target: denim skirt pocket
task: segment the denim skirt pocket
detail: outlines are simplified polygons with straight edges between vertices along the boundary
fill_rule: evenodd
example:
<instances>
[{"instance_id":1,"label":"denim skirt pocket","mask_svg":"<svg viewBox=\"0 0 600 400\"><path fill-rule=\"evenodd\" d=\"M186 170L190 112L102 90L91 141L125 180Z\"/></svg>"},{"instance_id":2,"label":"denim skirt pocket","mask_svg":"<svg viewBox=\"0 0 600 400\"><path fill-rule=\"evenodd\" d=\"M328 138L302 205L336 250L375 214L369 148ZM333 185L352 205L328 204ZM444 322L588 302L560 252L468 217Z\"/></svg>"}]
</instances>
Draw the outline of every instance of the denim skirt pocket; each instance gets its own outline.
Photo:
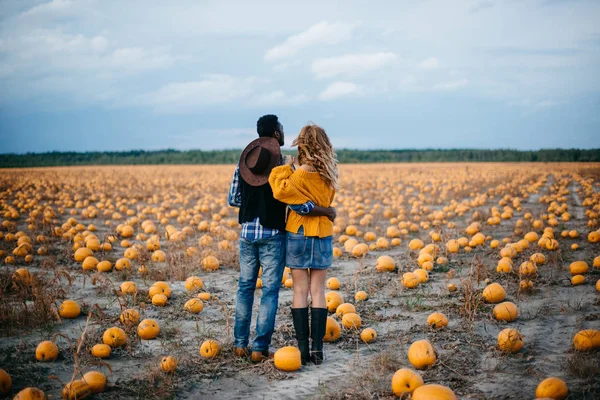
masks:
<instances>
[{"instance_id":1,"label":"denim skirt pocket","mask_svg":"<svg viewBox=\"0 0 600 400\"><path fill-rule=\"evenodd\" d=\"M288 233L287 238L287 254L293 258L297 258L301 257L306 253L308 238L301 234Z\"/></svg>"}]
</instances>

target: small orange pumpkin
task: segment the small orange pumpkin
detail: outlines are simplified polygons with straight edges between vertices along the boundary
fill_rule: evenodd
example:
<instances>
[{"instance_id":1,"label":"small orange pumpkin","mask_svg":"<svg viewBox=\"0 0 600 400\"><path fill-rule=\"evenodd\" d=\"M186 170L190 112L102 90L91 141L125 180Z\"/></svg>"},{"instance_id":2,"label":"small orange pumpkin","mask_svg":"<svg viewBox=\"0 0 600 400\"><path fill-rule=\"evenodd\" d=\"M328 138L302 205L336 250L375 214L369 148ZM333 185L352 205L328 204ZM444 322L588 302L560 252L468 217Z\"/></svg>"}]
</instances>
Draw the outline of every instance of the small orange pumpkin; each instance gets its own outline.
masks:
<instances>
[{"instance_id":1,"label":"small orange pumpkin","mask_svg":"<svg viewBox=\"0 0 600 400\"><path fill-rule=\"evenodd\" d=\"M202 344L200 348L200 354L203 358L212 359L216 357L220 352L221 347L219 343L215 340L207 340L202 343Z\"/></svg>"}]
</instances>

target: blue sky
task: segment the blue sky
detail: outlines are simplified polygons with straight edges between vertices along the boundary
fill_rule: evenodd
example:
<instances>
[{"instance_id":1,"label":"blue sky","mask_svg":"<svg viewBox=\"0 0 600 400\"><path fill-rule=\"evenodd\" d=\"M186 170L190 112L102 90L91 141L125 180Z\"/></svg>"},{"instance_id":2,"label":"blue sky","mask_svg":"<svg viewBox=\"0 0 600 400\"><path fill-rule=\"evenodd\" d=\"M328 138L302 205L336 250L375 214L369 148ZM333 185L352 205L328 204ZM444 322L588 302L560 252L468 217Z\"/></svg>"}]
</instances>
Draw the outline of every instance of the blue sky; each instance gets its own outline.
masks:
<instances>
[{"instance_id":1,"label":"blue sky","mask_svg":"<svg viewBox=\"0 0 600 400\"><path fill-rule=\"evenodd\" d=\"M545 0L273 1L46 0L0 0L0 152L76 151L241 148L255 137L255 120L264 113L277 113L284 125L288 144L308 120L324 126L337 148L600 148L600 2L595 0Z\"/></svg>"}]
</instances>

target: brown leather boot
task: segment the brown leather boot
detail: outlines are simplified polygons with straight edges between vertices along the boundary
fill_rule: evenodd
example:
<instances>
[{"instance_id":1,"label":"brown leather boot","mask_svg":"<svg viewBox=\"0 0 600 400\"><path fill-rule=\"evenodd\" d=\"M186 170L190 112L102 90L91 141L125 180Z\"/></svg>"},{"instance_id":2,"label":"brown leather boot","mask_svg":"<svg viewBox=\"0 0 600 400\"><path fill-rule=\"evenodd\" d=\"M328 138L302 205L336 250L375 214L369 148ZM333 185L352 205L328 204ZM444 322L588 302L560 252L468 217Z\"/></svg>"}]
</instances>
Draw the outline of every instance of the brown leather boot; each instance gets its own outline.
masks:
<instances>
[{"instance_id":1,"label":"brown leather boot","mask_svg":"<svg viewBox=\"0 0 600 400\"><path fill-rule=\"evenodd\" d=\"M248 349L246 348L234 347L234 352L236 357L243 358L248 357L249 353Z\"/></svg>"},{"instance_id":2,"label":"brown leather boot","mask_svg":"<svg viewBox=\"0 0 600 400\"><path fill-rule=\"evenodd\" d=\"M251 356L251 361L254 363L258 363L268 359L272 357L271 353L267 350L263 351L252 351Z\"/></svg>"}]
</instances>

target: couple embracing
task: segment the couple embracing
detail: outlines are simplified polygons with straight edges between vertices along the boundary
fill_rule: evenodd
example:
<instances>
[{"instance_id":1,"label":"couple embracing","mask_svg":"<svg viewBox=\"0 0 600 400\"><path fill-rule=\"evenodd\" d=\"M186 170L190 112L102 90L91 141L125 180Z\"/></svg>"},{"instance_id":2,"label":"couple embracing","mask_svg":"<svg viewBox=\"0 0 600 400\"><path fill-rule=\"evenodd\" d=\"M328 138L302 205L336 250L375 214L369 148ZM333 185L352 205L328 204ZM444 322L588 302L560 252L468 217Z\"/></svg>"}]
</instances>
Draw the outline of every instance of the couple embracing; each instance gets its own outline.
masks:
<instances>
[{"instance_id":1,"label":"couple embracing","mask_svg":"<svg viewBox=\"0 0 600 400\"><path fill-rule=\"evenodd\" d=\"M251 353L248 348L254 293L260 267L262 267L262 295L256 323L256 335L251 348L252 362L260 362L270 356L269 347L274 329L280 288L285 265L291 269L293 284L292 318L303 366L310 362L321 364L323 360L323 341L328 313L325 297L326 270L332 265L332 238L335 209L330 207L338 185L337 159L329 138L323 129L313 123L303 127L293 144L298 150L297 157L283 156L279 148L285 144L283 127L275 115L266 115L257 120L257 131L259 138L250 143L242 153L232 180L228 201L231 206L239 207L239 221L242 225L240 240L240 274L236 302L234 333L234 351L237 356L246 357ZM309 293L311 298L310 325L309 320L308 297Z\"/></svg>"}]
</instances>

